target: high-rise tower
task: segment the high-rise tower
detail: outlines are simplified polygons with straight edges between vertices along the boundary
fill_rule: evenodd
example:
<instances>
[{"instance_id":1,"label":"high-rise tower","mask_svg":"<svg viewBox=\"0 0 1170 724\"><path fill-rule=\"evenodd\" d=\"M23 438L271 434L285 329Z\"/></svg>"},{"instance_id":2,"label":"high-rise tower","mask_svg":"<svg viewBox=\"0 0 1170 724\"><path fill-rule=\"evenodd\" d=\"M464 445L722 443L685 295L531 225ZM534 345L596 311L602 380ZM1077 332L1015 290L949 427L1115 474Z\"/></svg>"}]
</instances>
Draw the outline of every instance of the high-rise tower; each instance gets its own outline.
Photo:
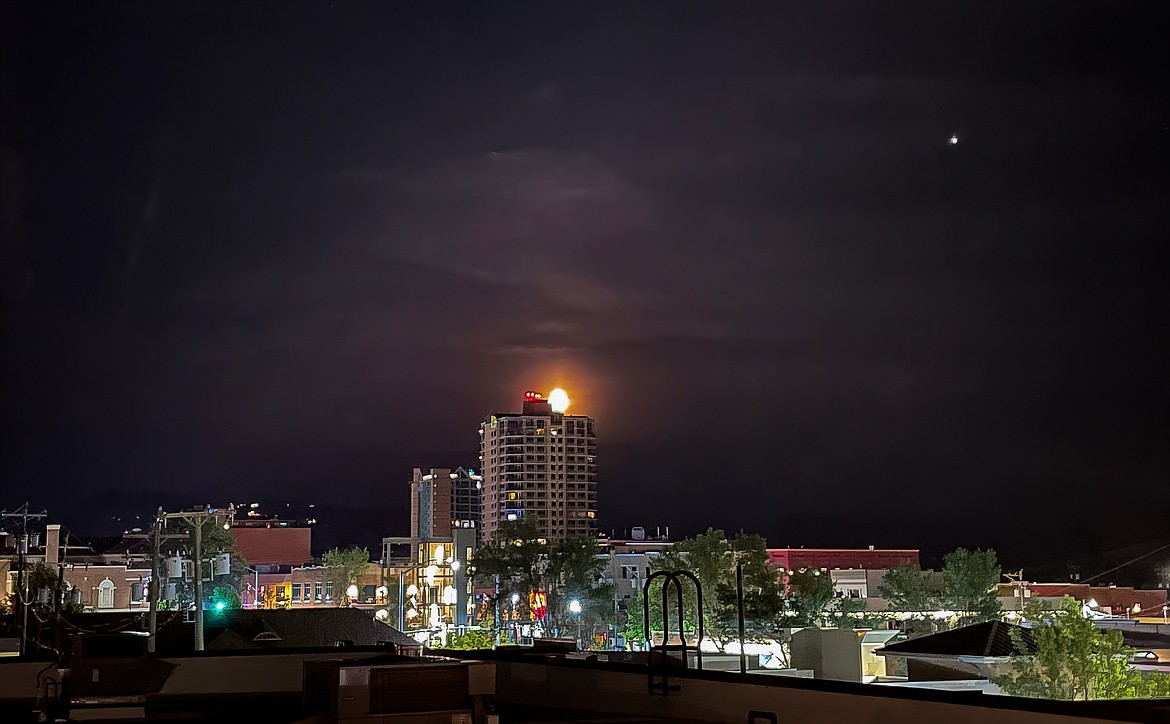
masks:
<instances>
[{"instance_id":1,"label":"high-rise tower","mask_svg":"<svg viewBox=\"0 0 1170 724\"><path fill-rule=\"evenodd\" d=\"M570 403L564 391L557 388L546 398L538 392L525 392L520 413L499 413L488 416L480 426L483 484L483 530L485 539L490 539L500 521L535 518L548 540L593 535L596 529L597 504L596 473L596 439L593 419L587 416L564 414Z\"/></svg>"},{"instance_id":2,"label":"high-rise tower","mask_svg":"<svg viewBox=\"0 0 1170 724\"><path fill-rule=\"evenodd\" d=\"M446 468L434 468L427 470L414 468L411 485L411 536L420 540L451 537L453 528L476 528L476 537L479 538L482 525L482 477L462 468L452 471Z\"/></svg>"}]
</instances>

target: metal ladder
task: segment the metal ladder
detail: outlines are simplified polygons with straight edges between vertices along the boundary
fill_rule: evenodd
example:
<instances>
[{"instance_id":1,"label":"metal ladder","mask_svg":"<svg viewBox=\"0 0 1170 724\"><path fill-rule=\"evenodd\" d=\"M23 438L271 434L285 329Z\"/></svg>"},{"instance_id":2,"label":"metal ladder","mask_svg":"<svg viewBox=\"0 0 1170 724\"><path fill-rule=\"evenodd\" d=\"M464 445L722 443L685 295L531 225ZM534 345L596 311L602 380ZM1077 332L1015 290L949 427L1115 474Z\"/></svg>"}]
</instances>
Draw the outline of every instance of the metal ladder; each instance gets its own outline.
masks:
<instances>
[{"instance_id":1,"label":"metal ladder","mask_svg":"<svg viewBox=\"0 0 1170 724\"><path fill-rule=\"evenodd\" d=\"M702 587L696 576L687 570L674 571L657 571L648 577L643 587L643 629L647 646L647 662L648 694L653 695L669 696L670 692L680 690L680 684L670 682L671 653L678 652L682 658L681 664L684 669L689 665L688 653L693 650L696 655L696 670L703 670L702 653L700 646L705 634L702 612L703 608ZM662 585L663 642L661 646L653 646L650 627L649 596L651 585L658 578L664 579ZM695 587L698 607L698 635L693 645L688 644L685 631L683 596L683 579L689 579ZM670 644L670 587L674 586L678 624L678 644ZM659 663L655 663L655 653L660 654Z\"/></svg>"}]
</instances>

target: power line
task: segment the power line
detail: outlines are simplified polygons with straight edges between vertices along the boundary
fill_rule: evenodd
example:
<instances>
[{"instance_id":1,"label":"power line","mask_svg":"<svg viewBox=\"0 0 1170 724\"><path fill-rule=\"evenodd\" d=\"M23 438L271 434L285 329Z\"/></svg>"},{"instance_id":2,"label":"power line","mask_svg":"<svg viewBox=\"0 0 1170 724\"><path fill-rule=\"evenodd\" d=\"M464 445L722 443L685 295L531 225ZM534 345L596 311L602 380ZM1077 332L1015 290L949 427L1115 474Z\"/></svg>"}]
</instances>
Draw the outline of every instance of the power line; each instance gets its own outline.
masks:
<instances>
[{"instance_id":1,"label":"power line","mask_svg":"<svg viewBox=\"0 0 1170 724\"><path fill-rule=\"evenodd\" d=\"M1124 554L1142 549L1151 544L1157 545L1162 543L1168 539L1160 537L1099 552L1056 560L1051 560L1040 563L1033 563L1024 567L1031 569L1045 569L1058 567L1074 561L1082 566L1093 561L1097 561L1108 564L1107 559L1114 558L1119 554ZM1122 564L1099 575L1103 575L1128 565L1167 547L1163 545L1162 547Z\"/></svg>"},{"instance_id":2,"label":"power line","mask_svg":"<svg viewBox=\"0 0 1170 724\"><path fill-rule=\"evenodd\" d=\"M1088 583L1143 559L1153 555L1163 550L1170 548L1170 544L1165 544L1149 552L1128 561L1082 581L1082 583Z\"/></svg>"}]
</instances>

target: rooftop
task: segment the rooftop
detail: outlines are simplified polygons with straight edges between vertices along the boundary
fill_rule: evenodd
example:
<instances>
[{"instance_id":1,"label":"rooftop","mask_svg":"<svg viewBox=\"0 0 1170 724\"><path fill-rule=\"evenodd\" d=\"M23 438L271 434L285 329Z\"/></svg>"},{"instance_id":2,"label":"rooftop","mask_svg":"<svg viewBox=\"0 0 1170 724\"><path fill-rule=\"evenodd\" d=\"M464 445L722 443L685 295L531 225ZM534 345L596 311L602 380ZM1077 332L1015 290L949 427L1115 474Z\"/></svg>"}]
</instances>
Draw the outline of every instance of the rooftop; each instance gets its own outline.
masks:
<instances>
[{"instance_id":1,"label":"rooftop","mask_svg":"<svg viewBox=\"0 0 1170 724\"><path fill-rule=\"evenodd\" d=\"M1020 631L1029 650L1035 647L1030 629L1013 624L997 621L991 621L967 626L886 645L875 653L892 656L903 655L944 656L1005 657L1018 653L1012 640L1011 630Z\"/></svg>"}]
</instances>

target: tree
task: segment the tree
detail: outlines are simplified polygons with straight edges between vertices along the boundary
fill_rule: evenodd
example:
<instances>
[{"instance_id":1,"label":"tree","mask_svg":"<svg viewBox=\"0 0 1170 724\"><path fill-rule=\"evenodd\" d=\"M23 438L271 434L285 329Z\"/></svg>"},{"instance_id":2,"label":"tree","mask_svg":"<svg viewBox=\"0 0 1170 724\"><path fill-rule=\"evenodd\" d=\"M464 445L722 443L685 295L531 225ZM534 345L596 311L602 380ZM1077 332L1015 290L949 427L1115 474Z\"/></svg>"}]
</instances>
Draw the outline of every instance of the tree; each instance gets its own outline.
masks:
<instances>
[{"instance_id":1,"label":"tree","mask_svg":"<svg viewBox=\"0 0 1170 724\"><path fill-rule=\"evenodd\" d=\"M736 563L742 567L745 638L756 639L769 636L779 612L783 609L783 602L774 571L770 566L764 540L758 535L742 533L729 540L723 530L709 529L705 533L680 541L658 557L652 566L656 570L686 570L695 574L701 584L703 593L703 621L706 635L722 650L730 642L738 639L738 601L736 581ZM683 624L686 630L691 631L698 619L697 596L692 587L684 581ZM656 632L661 628L662 604L662 587L656 584L651 591L651 629ZM640 596L635 599L632 614L640 618L642 614L642 600ZM641 620L632 625L627 620L627 635L641 629ZM671 596L672 612L676 600ZM677 624L672 618L672 632Z\"/></svg>"},{"instance_id":2,"label":"tree","mask_svg":"<svg viewBox=\"0 0 1170 724\"><path fill-rule=\"evenodd\" d=\"M542 590L549 551L547 540L543 538L539 524L534 519L522 518L515 521L505 521L500 523L490 541L475 551L472 568L472 576L477 585L491 585L498 579L502 596L519 595L521 603L526 608L528 604L528 594Z\"/></svg>"},{"instance_id":3,"label":"tree","mask_svg":"<svg viewBox=\"0 0 1170 724\"><path fill-rule=\"evenodd\" d=\"M470 571L477 585L493 585L498 579L501 602L516 594L521 608L528 608L530 594L541 591L547 596L545 628L559 632L564 624L571 624L570 631L583 633L599 625L609 625L616 622L612 584L603 584L600 579L606 563L599 558L596 540L587 537L565 538L552 545L544 538L538 522L530 517L501 523L490 541L476 551ZM576 600L581 611L570 611L570 603Z\"/></svg>"},{"instance_id":4,"label":"tree","mask_svg":"<svg viewBox=\"0 0 1170 724\"><path fill-rule=\"evenodd\" d=\"M43 563L38 562L30 567L26 572L27 580L27 585L33 599L35 601L41 589L56 589L58 581L58 572L51 567Z\"/></svg>"},{"instance_id":5,"label":"tree","mask_svg":"<svg viewBox=\"0 0 1170 724\"><path fill-rule=\"evenodd\" d=\"M615 594L616 586L612 583L596 583L581 600L582 608L582 613L578 615L578 623L585 633L595 633L597 628L604 627L607 637L611 628L618 625L618 617L615 602ZM596 643L594 635L590 640L591 644Z\"/></svg>"},{"instance_id":6,"label":"tree","mask_svg":"<svg viewBox=\"0 0 1170 724\"><path fill-rule=\"evenodd\" d=\"M582 612L573 616L583 616L587 605L597 603L593 598L592 593L605 566L604 561L598 557L597 543L591 538L563 538L549 549L545 573L549 615L552 620L549 624L555 626L557 621L566 620L570 600L577 600L582 607ZM607 604L609 609L613 608L612 594Z\"/></svg>"},{"instance_id":7,"label":"tree","mask_svg":"<svg viewBox=\"0 0 1170 724\"><path fill-rule=\"evenodd\" d=\"M879 594L885 599L889 610L903 612L917 612L934 611L939 609L939 602L928 586L929 573L921 570L916 566L908 563L904 563L886 572L878 589Z\"/></svg>"},{"instance_id":8,"label":"tree","mask_svg":"<svg viewBox=\"0 0 1170 724\"><path fill-rule=\"evenodd\" d=\"M772 566L766 548L766 541L758 535L740 533L730 541L731 555L731 567L728 571L726 580L716 588L718 612L713 630L725 640L738 640L738 601L735 570L736 564L741 568L743 596L745 642L776 638L776 624L780 622L785 607L782 592L775 570Z\"/></svg>"},{"instance_id":9,"label":"tree","mask_svg":"<svg viewBox=\"0 0 1170 724\"><path fill-rule=\"evenodd\" d=\"M1036 601L1025 606L1025 619L1032 622L1030 633L1019 627L1010 631L1015 651L1010 672L994 680L1004 693L1017 696L1074 700L1161 697L1170 696L1170 674L1145 674L1130 667L1127 660L1134 652L1124 644L1120 630L1101 629L1083 616L1080 604L1066 596L1055 611L1044 611Z\"/></svg>"},{"instance_id":10,"label":"tree","mask_svg":"<svg viewBox=\"0 0 1170 724\"><path fill-rule=\"evenodd\" d=\"M601 575L605 568L605 562L599 555L596 541L590 537L563 538L549 549L545 574L545 590L548 595L549 626L559 629L561 622L572 625L572 631L583 632L601 625L608 626L616 622L613 585L600 583ZM578 602L581 611L576 612L569 610L573 600Z\"/></svg>"},{"instance_id":11,"label":"tree","mask_svg":"<svg viewBox=\"0 0 1170 724\"><path fill-rule=\"evenodd\" d=\"M826 607L837 595L830 576L818 570L802 570L789 573L788 580L789 595L788 602L794 614L792 624L800 626L815 626L820 624Z\"/></svg>"},{"instance_id":12,"label":"tree","mask_svg":"<svg viewBox=\"0 0 1170 724\"><path fill-rule=\"evenodd\" d=\"M488 632L480 630L472 630L464 633L451 636L448 643L447 648L452 649L461 650L492 649L495 642L492 637Z\"/></svg>"},{"instance_id":13,"label":"tree","mask_svg":"<svg viewBox=\"0 0 1170 724\"><path fill-rule=\"evenodd\" d=\"M1002 577L1002 571L993 549L969 551L963 547L945 555L943 603L953 610L960 612L965 623L996 619L1001 609L996 593L996 587Z\"/></svg>"},{"instance_id":14,"label":"tree","mask_svg":"<svg viewBox=\"0 0 1170 724\"><path fill-rule=\"evenodd\" d=\"M210 597L210 603L212 611L217 612L222 612L226 610L233 610L241 608L241 600L238 592L233 586L227 585L217 585L214 588Z\"/></svg>"},{"instance_id":15,"label":"tree","mask_svg":"<svg viewBox=\"0 0 1170 724\"><path fill-rule=\"evenodd\" d=\"M334 586L335 598L339 606L345 605L347 587L352 584L360 584L367 570L369 562L369 552L364 548L353 546L345 549L334 548L326 552L322 559L323 565L329 570L329 574Z\"/></svg>"},{"instance_id":16,"label":"tree","mask_svg":"<svg viewBox=\"0 0 1170 724\"><path fill-rule=\"evenodd\" d=\"M837 627L844 629L853 628L856 620L854 614L859 614L865 611L866 607L865 599L849 597L837 597L834 602L830 607L835 615L836 623Z\"/></svg>"}]
</instances>

